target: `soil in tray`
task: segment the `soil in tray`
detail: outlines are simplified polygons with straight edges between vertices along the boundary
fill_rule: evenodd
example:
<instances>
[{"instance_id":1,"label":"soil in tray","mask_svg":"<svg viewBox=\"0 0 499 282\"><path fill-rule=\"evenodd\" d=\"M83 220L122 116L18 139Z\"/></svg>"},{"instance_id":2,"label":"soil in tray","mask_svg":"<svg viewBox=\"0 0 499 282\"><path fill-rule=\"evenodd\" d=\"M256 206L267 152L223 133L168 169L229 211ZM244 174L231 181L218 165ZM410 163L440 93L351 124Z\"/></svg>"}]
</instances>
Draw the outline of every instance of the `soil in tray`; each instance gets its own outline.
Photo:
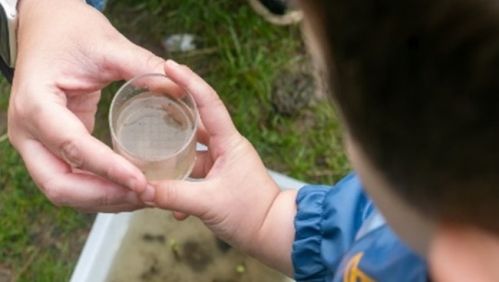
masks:
<instances>
[{"instance_id":1,"label":"soil in tray","mask_svg":"<svg viewBox=\"0 0 499 282\"><path fill-rule=\"evenodd\" d=\"M198 219L191 217L181 222L176 221L169 212L152 209L148 209L136 213L132 219L129 229L123 240L107 280L109 282L141 281L148 282L156 281L167 282L234 282L238 281L245 282L278 282L291 281L282 275L270 269L251 258L241 253L215 237Z\"/></svg>"}]
</instances>

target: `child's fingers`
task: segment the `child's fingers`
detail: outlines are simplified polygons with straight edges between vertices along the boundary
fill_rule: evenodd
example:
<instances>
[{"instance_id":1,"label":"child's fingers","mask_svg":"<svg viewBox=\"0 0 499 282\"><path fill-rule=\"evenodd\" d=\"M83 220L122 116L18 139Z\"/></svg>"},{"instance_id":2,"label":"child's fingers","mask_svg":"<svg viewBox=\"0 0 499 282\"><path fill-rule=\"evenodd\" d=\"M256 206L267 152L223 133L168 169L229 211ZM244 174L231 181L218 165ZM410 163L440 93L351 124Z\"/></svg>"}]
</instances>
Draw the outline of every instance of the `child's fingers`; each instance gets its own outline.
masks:
<instances>
[{"instance_id":1,"label":"child's fingers","mask_svg":"<svg viewBox=\"0 0 499 282\"><path fill-rule=\"evenodd\" d=\"M165 64L165 74L175 82L188 91L194 98L197 104L201 119L203 122L209 135L213 137L219 137L224 138L232 136L237 132L232 122L229 114L223 103L213 88L186 66L182 66L171 60L168 60Z\"/></svg>"},{"instance_id":2,"label":"child's fingers","mask_svg":"<svg viewBox=\"0 0 499 282\"><path fill-rule=\"evenodd\" d=\"M163 181L150 183L155 187L154 200L155 207L176 211L182 213L193 215L198 217L206 213L213 202L214 193L210 193L210 183L206 181L199 182L195 182L175 180L167 180Z\"/></svg>"}]
</instances>

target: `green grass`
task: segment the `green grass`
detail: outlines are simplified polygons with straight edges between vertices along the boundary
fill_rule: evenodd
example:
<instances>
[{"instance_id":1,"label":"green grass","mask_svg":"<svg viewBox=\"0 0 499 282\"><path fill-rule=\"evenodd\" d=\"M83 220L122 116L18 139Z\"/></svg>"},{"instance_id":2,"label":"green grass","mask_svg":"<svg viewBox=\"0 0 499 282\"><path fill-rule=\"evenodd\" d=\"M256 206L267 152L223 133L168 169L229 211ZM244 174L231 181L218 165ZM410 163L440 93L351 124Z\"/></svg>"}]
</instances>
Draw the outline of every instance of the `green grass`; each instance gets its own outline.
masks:
<instances>
[{"instance_id":1,"label":"green grass","mask_svg":"<svg viewBox=\"0 0 499 282\"><path fill-rule=\"evenodd\" d=\"M255 146L268 167L309 182L322 183L333 183L348 172L348 164L341 145L340 130L335 114L327 102L316 98L307 106L291 116L280 115L271 104L272 82L283 71L297 67L307 61L299 29L295 27L276 27L268 24L253 13L245 1L151 0L140 1L130 0L111 1L106 13L118 29L138 44L145 46L163 57L170 57L189 65L210 83L219 93L229 109L237 127ZM19 281L63 281L68 279L91 224L92 216L81 214L70 209L53 207L36 188L25 171L22 161L6 140L0 143L0 268L8 268ZM161 45L161 40L169 33L192 33L198 36L198 50L188 53L167 53ZM115 83L105 91L100 107L95 135L104 140L108 140L106 110L116 87ZM1 80L0 111L6 111L8 86Z\"/></svg>"},{"instance_id":2,"label":"green grass","mask_svg":"<svg viewBox=\"0 0 499 282\"><path fill-rule=\"evenodd\" d=\"M68 208L57 208L51 205L41 194L28 176L20 158L7 141L2 141L0 145L0 269L9 269L15 279L21 281L64 281L70 275L76 259L90 227L92 216L80 214ZM0 105L0 110L5 110L7 98L5 83L2 79L2 93Z\"/></svg>"}]
</instances>

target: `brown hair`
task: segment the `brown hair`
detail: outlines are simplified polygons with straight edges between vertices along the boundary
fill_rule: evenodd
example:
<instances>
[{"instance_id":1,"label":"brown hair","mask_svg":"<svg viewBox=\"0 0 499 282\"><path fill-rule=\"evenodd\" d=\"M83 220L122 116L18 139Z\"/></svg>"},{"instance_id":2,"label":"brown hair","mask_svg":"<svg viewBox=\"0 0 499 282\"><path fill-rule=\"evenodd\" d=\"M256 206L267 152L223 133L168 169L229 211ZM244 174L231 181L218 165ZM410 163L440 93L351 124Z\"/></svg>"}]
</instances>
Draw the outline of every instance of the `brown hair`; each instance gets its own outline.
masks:
<instances>
[{"instance_id":1,"label":"brown hair","mask_svg":"<svg viewBox=\"0 0 499 282\"><path fill-rule=\"evenodd\" d=\"M499 4L491 0L380 0L376 1L354 0L302 0L302 5L307 19L320 40L329 71L333 98L339 107L349 133L360 145L372 163L381 171L401 197L427 215L470 224L499 232L499 159Z\"/></svg>"}]
</instances>

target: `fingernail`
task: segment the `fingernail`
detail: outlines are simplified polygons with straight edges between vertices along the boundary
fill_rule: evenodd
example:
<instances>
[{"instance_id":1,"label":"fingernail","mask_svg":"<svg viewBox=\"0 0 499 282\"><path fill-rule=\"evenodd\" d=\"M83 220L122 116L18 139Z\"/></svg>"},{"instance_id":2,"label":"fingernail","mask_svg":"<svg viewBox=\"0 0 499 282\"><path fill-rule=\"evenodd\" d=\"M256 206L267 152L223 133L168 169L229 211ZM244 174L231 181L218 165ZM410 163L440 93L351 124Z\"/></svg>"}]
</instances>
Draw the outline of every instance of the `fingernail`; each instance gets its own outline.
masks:
<instances>
[{"instance_id":1,"label":"fingernail","mask_svg":"<svg viewBox=\"0 0 499 282\"><path fill-rule=\"evenodd\" d=\"M146 189L140 196L141 200L145 203L152 206L155 198L155 188L151 185L147 185Z\"/></svg>"},{"instance_id":2,"label":"fingernail","mask_svg":"<svg viewBox=\"0 0 499 282\"><path fill-rule=\"evenodd\" d=\"M149 207L155 207L155 204L152 202L145 202L143 203Z\"/></svg>"}]
</instances>

